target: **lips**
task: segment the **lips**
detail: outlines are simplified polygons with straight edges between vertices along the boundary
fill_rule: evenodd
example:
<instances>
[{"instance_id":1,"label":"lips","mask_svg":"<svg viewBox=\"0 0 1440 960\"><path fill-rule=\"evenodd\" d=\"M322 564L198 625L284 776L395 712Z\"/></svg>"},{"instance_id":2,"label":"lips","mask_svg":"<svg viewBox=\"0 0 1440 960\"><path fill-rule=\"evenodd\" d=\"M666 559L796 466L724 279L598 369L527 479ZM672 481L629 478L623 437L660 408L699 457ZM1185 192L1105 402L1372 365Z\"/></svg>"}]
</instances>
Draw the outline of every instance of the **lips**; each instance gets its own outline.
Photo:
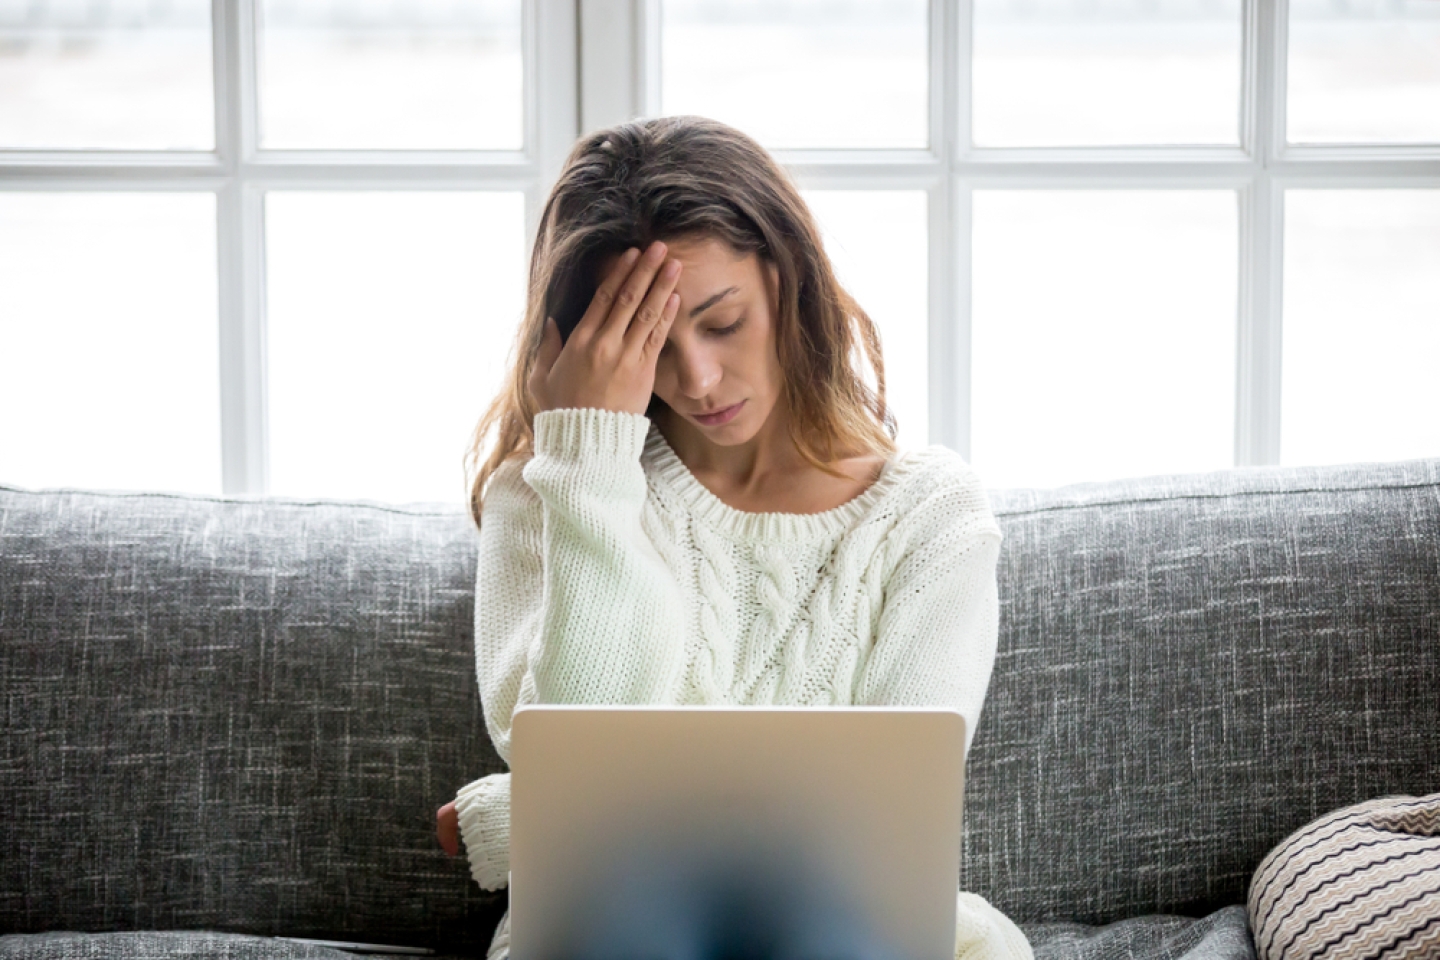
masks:
<instances>
[{"instance_id":1,"label":"lips","mask_svg":"<svg viewBox=\"0 0 1440 960\"><path fill-rule=\"evenodd\" d=\"M725 424L736 417L746 401L742 401L733 405L708 414L696 414L692 415L697 422L705 426L717 426Z\"/></svg>"}]
</instances>

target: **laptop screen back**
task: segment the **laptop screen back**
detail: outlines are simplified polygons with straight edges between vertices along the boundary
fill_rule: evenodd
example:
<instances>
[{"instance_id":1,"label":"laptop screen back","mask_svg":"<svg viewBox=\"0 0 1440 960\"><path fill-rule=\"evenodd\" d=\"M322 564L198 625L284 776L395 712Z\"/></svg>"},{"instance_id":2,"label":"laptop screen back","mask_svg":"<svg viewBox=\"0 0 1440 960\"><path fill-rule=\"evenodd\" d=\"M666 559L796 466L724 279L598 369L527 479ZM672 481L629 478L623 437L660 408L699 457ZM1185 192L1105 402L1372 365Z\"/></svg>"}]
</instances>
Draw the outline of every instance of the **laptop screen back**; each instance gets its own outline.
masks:
<instances>
[{"instance_id":1,"label":"laptop screen back","mask_svg":"<svg viewBox=\"0 0 1440 960\"><path fill-rule=\"evenodd\" d=\"M579 960L612 954L665 953L686 937L725 937L739 930L760 941L733 944L728 953L777 955L801 949L796 938L809 938L803 951L910 960L948 960L953 954L963 779L964 720L954 711L881 708L530 707L517 711L512 730L511 955L514 960ZM709 944L702 955L725 956L723 945Z\"/></svg>"}]
</instances>

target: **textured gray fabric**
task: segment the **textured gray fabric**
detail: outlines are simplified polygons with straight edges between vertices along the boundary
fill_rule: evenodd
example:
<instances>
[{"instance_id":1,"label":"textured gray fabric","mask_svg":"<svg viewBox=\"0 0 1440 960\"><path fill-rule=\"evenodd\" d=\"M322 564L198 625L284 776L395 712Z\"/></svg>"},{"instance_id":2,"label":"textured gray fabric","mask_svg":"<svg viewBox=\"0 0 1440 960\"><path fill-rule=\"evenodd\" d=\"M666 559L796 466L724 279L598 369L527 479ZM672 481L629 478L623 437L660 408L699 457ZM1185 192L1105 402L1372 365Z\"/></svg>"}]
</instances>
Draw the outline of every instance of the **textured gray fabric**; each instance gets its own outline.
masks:
<instances>
[{"instance_id":1,"label":"textured gray fabric","mask_svg":"<svg viewBox=\"0 0 1440 960\"><path fill-rule=\"evenodd\" d=\"M457 509L0 490L0 686L6 727L0 764L0 931L218 930L482 949L505 901L474 888L463 860L445 858L433 841L433 813L465 781L502 768L485 737L474 681L471 623L475 533ZM1242 901L1251 872L1274 843L1323 812L1375 796L1440 790L1440 461L1367 467L1252 471L994 495L1002 530L1000 654L968 771L964 882L1018 920L1100 923L1157 913L1199 916ZM1095 933L1098 938L1140 936L1145 924Z\"/></svg>"},{"instance_id":2,"label":"textured gray fabric","mask_svg":"<svg viewBox=\"0 0 1440 960\"><path fill-rule=\"evenodd\" d=\"M59 932L0 936L0 960L184 960L189 957L198 960L353 960L360 955L327 947L254 936L196 931L136 932L97 934ZM425 955L427 960L447 960L441 955ZM389 956L416 956L393 954L370 954L378 959Z\"/></svg>"},{"instance_id":3,"label":"textured gray fabric","mask_svg":"<svg viewBox=\"0 0 1440 960\"><path fill-rule=\"evenodd\" d=\"M191 929L482 948L505 903L472 884L463 858L447 859L434 839L434 811L466 780L503 768L485 737L474 680L472 630L475 533L459 510L0 490L0 686L6 727L0 757L0 931Z\"/></svg>"},{"instance_id":4,"label":"textured gray fabric","mask_svg":"<svg viewBox=\"0 0 1440 960\"><path fill-rule=\"evenodd\" d=\"M146 932L95 934L60 932L41 934L0 936L0 960L181 960L188 957L197 960L354 960L353 954L329 948L245 935L185 931L164 933Z\"/></svg>"},{"instance_id":5,"label":"textured gray fabric","mask_svg":"<svg viewBox=\"0 0 1440 960\"><path fill-rule=\"evenodd\" d=\"M1256 960L1243 906L1230 906L1201 919L1157 915L1128 920L1101 927L1091 927L1070 923L1045 924L1024 927L1038 960Z\"/></svg>"},{"instance_id":6,"label":"textured gray fabric","mask_svg":"<svg viewBox=\"0 0 1440 960\"><path fill-rule=\"evenodd\" d=\"M968 769L963 882L1018 920L1099 923L1156 913L1198 916L1244 900L1249 879L1263 856L1287 834L1327 811L1376 796L1440 791L1440 460L1387 465L1234 471L1215 475L1096 484L1050 492L998 493L992 497L1006 539L1000 560L1001 636L995 672Z\"/></svg>"}]
</instances>

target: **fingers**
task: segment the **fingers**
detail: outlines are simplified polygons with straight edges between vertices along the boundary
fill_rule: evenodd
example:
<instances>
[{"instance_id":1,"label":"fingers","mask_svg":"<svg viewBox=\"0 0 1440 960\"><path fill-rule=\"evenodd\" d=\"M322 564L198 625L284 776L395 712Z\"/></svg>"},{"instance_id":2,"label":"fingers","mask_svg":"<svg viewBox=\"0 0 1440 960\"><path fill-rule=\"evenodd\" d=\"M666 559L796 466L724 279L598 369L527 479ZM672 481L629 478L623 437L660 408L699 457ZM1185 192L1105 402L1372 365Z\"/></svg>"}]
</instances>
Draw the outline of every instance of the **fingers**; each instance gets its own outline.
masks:
<instances>
[{"instance_id":1,"label":"fingers","mask_svg":"<svg viewBox=\"0 0 1440 960\"><path fill-rule=\"evenodd\" d=\"M545 406L545 387L552 369L563 349L564 342L554 318L546 318L541 344L528 383L532 395L541 406Z\"/></svg>"},{"instance_id":2,"label":"fingers","mask_svg":"<svg viewBox=\"0 0 1440 960\"><path fill-rule=\"evenodd\" d=\"M678 297L673 293L682 270L682 263L673 259L665 262L654 279L625 331L624 339L626 350L636 350L644 347L658 326L664 321L667 328L678 310ZM671 309L670 301L673 296L676 300L675 309ZM666 323L667 309L670 313Z\"/></svg>"},{"instance_id":3,"label":"fingers","mask_svg":"<svg viewBox=\"0 0 1440 960\"><path fill-rule=\"evenodd\" d=\"M437 836L444 851L451 856L456 856L459 852L458 819L458 812L452 801L441 807L437 812Z\"/></svg>"},{"instance_id":4,"label":"fingers","mask_svg":"<svg viewBox=\"0 0 1440 960\"><path fill-rule=\"evenodd\" d=\"M599 285L589 305L571 335L579 334L582 340L590 338L603 327L621 293L622 288L643 252L635 248L629 248L622 255Z\"/></svg>"},{"instance_id":5,"label":"fingers","mask_svg":"<svg viewBox=\"0 0 1440 960\"><path fill-rule=\"evenodd\" d=\"M644 331L643 337L639 342L640 354L644 363L652 370L667 339L669 331L679 313L680 295L672 292L664 304L660 321Z\"/></svg>"},{"instance_id":6,"label":"fingers","mask_svg":"<svg viewBox=\"0 0 1440 960\"><path fill-rule=\"evenodd\" d=\"M547 376L563 349L564 343L557 324L553 317L548 317L545 323L541 345L537 356L535 370L542 376Z\"/></svg>"},{"instance_id":7,"label":"fingers","mask_svg":"<svg viewBox=\"0 0 1440 960\"><path fill-rule=\"evenodd\" d=\"M598 334L617 344L625 340L632 321L643 312L648 323L658 319L665 297L670 292L667 288L656 303L652 298L657 276L665 265L668 249L664 243L656 241L649 246L635 263L616 293L608 315Z\"/></svg>"},{"instance_id":8,"label":"fingers","mask_svg":"<svg viewBox=\"0 0 1440 960\"><path fill-rule=\"evenodd\" d=\"M643 253L627 251L612 273L600 286L582 323L589 319L591 335L608 340L617 347L626 340L632 322L638 318L648 326L658 321L666 298L672 290L679 275L679 264L667 261L668 246L657 240L648 246ZM591 317L592 310L597 314L605 310L603 317ZM619 276L628 264L628 275Z\"/></svg>"}]
</instances>

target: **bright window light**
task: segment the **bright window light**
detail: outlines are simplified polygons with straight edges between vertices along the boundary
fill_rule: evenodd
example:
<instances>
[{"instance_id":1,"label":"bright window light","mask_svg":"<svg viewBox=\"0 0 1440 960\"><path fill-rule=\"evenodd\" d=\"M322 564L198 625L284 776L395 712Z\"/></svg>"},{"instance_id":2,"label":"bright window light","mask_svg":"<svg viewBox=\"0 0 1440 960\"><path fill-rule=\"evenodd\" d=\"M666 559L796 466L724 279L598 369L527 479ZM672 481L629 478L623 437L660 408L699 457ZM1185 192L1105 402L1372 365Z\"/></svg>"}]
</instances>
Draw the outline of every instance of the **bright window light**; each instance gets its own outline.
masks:
<instances>
[{"instance_id":1,"label":"bright window light","mask_svg":"<svg viewBox=\"0 0 1440 960\"><path fill-rule=\"evenodd\" d=\"M0 0L0 149L43 149L208 150L214 147L210 9L209 0L174 0L164 3L67 3Z\"/></svg>"},{"instance_id":2,"label":"bright window light","mask_svg":"<svg viewBox=\"0 0 1440 960\"><path fill-rule=\"evenodd\" d=\"M1159 0L1143 3L1097 3L1078 0L974 0L973 130L975 144L984 147L1198 144L1238 144L1241 67L1241 0Z\"/></svg>"},{"instance_id":3,"label":"bright window light","mask_svg":"<svg viewBox=\"0 0 1440 960\"><path fill-rule=\"evenodd\" d=\"M928 378L927 355L928 320L926 198L924 191L858 191L814 190L805 192L805 200L820 223L824 244L840 281L879 327L887 375L887 400L896 418L902 448L928 444Z\"/></svg>"},{"instance_id":4,"label":"bright window light","mask_svg":"<svg viewBox=\"0 0 1440 960\"><path fill-rule=\"evenodd\" d=\"M1237 206L1230 191L985 191L975 194L972 461L991 487L1044 487L1085 480L1221 469L1233 464Z\"/></svg>"},{"instance_id":5,"label":"bright window light","mask_svg":"<svg viewBox=\"0 0 1440 960\"><path fill-rule=\"evenodd\" d=\"M1298 143L1386 142L1391 143L1440 143L1440 2L1427 0L1289 0L1288 139Z\"/></svg>"},{"instance_id":6,"label":"bright window light","mask_svg":"<svg viewBox=\"0 0 1440 960\"><path fill-rule=\"evenodd\" d=\"M522 311L525 275L522 195L515 193L272 193L266 198L271 492L284 495L348 497L396 501L464 501L462 461L473 427L498 389Z\"/></svg>"},{"instance_id":7,"label":"bright window light","mask_svg":"<svg viewBox=\"0 0 1440 960\"><path fill-rule=\"evenodd\" d=\"M0 484L219 493L221 476L215 201L209 194L0 193L0 412Z\"/></svg>"},{"instance_id":8,"label":"bright window light","mask_svg":"<svg viewBox=\"0 0 1440 960\"><path fill-rule=\"evenodd\" d=\"M703 115L740 127L770 148L923 147L928 143L927 122L928 53L927 4L922 0L836 4L827 0L767 0L763 3L716 3L705 0L663 0L663 55L662 113Z\"/></svg>"},{"instance_id":9,"label":"bright window light","mask_svg":"<svg viewBox=\"0 0 1440 960\"><path fill-rule=\"evenodd\" d=\"M1282 463L1303 464L1399 459L1440 456L1440 242L1440 190L1293 190L1286 193Z\"/></svg>"},{"instance_id":10,"label":"bright window light","mask_svg":"<svg viewBox=\"0 0 1440 960\"><path fill-rule=\"evenodd\" d=\"M260 145L278 149L520 149L522 143L521 0L409 0L402 4L339 4L324 0L260 0Z\"/></svg>"}]
</instances>

